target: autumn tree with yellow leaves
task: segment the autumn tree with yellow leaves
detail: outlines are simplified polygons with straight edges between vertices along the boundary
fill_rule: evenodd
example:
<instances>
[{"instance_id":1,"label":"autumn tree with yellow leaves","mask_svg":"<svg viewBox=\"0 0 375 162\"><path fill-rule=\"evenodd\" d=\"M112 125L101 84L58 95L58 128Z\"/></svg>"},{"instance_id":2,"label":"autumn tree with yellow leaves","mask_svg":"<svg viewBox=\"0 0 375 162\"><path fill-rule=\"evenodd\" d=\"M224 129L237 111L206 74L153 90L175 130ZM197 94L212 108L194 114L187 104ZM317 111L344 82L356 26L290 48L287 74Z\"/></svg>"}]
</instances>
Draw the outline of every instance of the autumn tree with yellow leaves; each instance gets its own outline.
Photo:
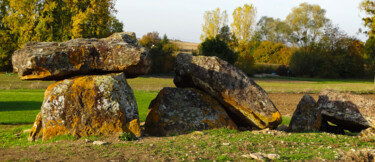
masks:
<instances>
[{"instance_id":1,"label":"autumn tree with yellow leaves","mask_svg":"<svg viewBox=\"0 0 375 162\"><path fill-rule=\"evenodd\" d=\"M212 39L216 37L216 35L218 35L221 29L222 28L226 26L227 26L228 18L226 11L221 11L218 7L217 9L210 11L206 11L204 15L204 23L202 26L202 30L203 32L201 36L201 40L203 41L206 39Z\"/></svg>"}]
</instances>

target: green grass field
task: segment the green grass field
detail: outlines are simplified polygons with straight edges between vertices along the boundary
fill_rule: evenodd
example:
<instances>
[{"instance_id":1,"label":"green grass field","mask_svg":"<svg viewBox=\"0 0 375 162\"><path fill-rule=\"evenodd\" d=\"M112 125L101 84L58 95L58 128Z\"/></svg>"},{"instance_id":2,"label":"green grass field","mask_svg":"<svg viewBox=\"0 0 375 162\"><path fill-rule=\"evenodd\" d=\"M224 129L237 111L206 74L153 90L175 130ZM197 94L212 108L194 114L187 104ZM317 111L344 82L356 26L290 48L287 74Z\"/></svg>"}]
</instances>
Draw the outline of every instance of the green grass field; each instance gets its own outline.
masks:
<instances>
[{"instance_id":1,"label":"green grass field","mask_svg":"<svg viewBox=\"0 0 375 162\"><path fill-rule=\"evenodd\" d=\"M27 149L36 151L44 156L55 155L57 150L66 158L81 157L89 152L89 156L95 157L96 160L107 161L117 158L133 158L140 161L153 157L158 161L185 161L203 161L207 160L226 161L246 161L250 159L242 156L253 152L272 153L280 155L280 160L308 160L319 161L323 159L336 160L340 157L340 152L346 152L352 149L374 148L375 140L364 141L355 136L335 135L327 133L292 133L280 135L275 135L264 133L258 133L246 131L242 132L224 129L203 131L203 134L192 134L160 138L149 138L136 142L115 143L111 145L98 147L87 144L83 144L77 139L69 135L56 137L51 140L45 141L38 140L32 143L27 142L28 133L22 131L30 128L43 102L44 90L53 82L33 81L20 81L16 75L10 75L0 74L0 149L14 153L18 157L9 159L13 161L34 161L28 155L18 150ZM268 92L288 92L293 93L318 92L324 89L332 89L343 92L366 93L373 93L373 82L366 80L335 80L288 78L267 79L262 78L255 81ZM165 87L174 87L172 77L160 77L151 76L128 79L137 100L140 121L145 121L149 104L156 96L159 90ZM142 150L141 154L127 155L128 150ZM283 124L288 125L290 121L290 117L283 117ZM97 141L105 138L99 137L88 137ZM225 147L222 143L229 143ZM55 143L62 140L62 143Z\"/></svg>"},{"instance_id":2,"label":"green grass field","mask_svg":"<svg viewBox=\"0 0 375 162\"><path fill-rule=\"evenodd\" d=\"M44 91L53 81L22 81L18 79L17 75L13 74L0 74L0 124L19 124L32 123L35 119L36 114L39 112L43 101ZM373 93L373 82L369 80L343 80L321 79L291 78L282 77L278 78L255 78L256 82L268 92L283 93L317 93L324 89L331 89L342 92L367 93ZM164 87L174 87L172 76L163 77L151 76L127 79L129 85L133 88L135 97L136 97L141 121L145 120L147 114L147 110L150 103L156 96L158 92Z\"/></svg>"}]
</instances>

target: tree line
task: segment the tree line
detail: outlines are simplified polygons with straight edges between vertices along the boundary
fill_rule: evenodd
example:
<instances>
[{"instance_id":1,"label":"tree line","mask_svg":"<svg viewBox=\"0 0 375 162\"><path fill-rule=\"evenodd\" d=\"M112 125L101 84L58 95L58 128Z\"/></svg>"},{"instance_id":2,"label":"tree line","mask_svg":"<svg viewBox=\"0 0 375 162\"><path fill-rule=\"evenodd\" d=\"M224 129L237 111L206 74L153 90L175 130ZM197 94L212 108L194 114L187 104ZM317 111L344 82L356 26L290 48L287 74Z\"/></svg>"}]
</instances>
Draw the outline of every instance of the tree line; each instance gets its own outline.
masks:
<instances>
[{"instance_id":1,"label":"tree line","mask_svg":"<svg viewBox=\"0 0 375 162\"><path fill-rule=\"evenodd\" d=\"M31 0L0 0L0 71L12 71L11 56L14 51L23 47L25 43L32 41L44 42L57 41L65 41L76 38L99 38L106 37L115 32L119 32L123 31L123 23L118 20L114 14L118 11L114 8L115 0Z\"/></svg>"},{"instance_id":2,"label":"tree line","mask_svg":"<svg viewBox=\"0 0 375 162\"><path fill-rule=\"evenodd\" d=\"M201 38L202 42L199 46L197 55L217 56L233 64L245 72L250 75L254 73L254 63L262 63L287 65L288 69L281 65L281 68L296 76L335 78L345 78L371 76L375 73L375 38L374 40L375 29L374 20L375 4L373 0L363 0L360 4L360 9L366 12L368 17L363 18L364 24L367 29L364 33L368 34L368 39L365 43L354 37L350 36L343 31L328 18L325 16L326 11L318 5L303 3L293 9L284 20L264 16L256 23L256 16L257 10L255 6L249 4L236 8L232 14L233 18L233 22L228 26L228 15L226 11L222 11L218 8L214 10L205 12Z\"/></svg>"}]
</instances>

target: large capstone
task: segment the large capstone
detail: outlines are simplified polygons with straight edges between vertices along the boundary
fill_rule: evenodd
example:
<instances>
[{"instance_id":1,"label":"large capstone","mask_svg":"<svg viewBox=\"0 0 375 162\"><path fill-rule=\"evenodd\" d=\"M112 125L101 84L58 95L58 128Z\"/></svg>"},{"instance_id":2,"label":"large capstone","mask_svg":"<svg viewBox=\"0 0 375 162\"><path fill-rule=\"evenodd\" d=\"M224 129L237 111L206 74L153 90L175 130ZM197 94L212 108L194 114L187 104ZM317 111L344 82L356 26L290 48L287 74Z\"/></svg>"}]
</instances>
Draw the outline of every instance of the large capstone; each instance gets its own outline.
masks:
<instances>
[{"instance_id":1,"label":"large capstone","mask_svg":"<svg viewBox=\"0 0 375 162\"><path fill-rule=\"evenodd\" d=\"M78 137L100 135L108 136L117 135L126 132L137 136L141 135L139 123L137 104L132 90L127 83L123 73L118 74L96 75L78 77L59 81L49 86L45 93L44 101L42 105L41 112L37 117L29 137L31 141L39 137L45 139L49 139L54 136L70 134Z\"/></svg>"},{"instance_id":2,"label":"large capstone","mask_svg":"<svg viewBox=\"0 0 375 162\"><path fill-rule=\"evenodd\" d=\"M289 130L295 132L317 131L321 130L322 121L322 117L320 113L317 108L318 107L317 103L314 99L314 98L309 95L305 95L301 100L297 106L297 108L294 113L290 122L289 126Z\"/></svg>"},{"instance_id":3,"label":"large capstone","mask_svg":"<svg viewBox=\"0 0 375 162\"><path fill-rule=\"evenodd\" d=\"M266 92L244 73L228 63L216 57L194 56L187 54L178 54L175 68L176 76L174 80L175 85L182 88L191 87L199 89L204 91L212 96L222 104L223 104L230 114L229 114L239 127L250 127L258 129L272 128L276 128L282 121L280 112L278 110L272 102Z\"/></svg>"},{"instance_id":4,"label":"large capstone","mask_svg":"<svg viewBox=\"0 0 375 162\"><path fill-rule=\"evenodd\" d=\"M116 33L107 38L99 39L76 39L65 42L39 42L41 43L34 42L26 44L22 49L15 51L12 57L13 70L18 73L20 79L27 80L35 79L44 80L58 80L65 79L77 75L82 75L103 73L124 72L128 78L130 77L134 77L148 73L151 67L151 59L148 52L145 48L139 46L136 37L134 33Z\"/></svg>"},{"instance_id":5,"label":"large capstone","mask_svg":"<svg viewBox=\"0 0 375 162\"><path fill-rule=\"evenodd\" d=\"M227 114L225 110L217 101L207 94L201 91L194 89L170 88L164 88L159 93L157 97L152 102L149 107L149 112L145 124L145 132L150 135L157 136L161 136L185 133L189 131L210 129L217 128L222 128L237 129L236 125Z\"/></svg>"}]
</instances>

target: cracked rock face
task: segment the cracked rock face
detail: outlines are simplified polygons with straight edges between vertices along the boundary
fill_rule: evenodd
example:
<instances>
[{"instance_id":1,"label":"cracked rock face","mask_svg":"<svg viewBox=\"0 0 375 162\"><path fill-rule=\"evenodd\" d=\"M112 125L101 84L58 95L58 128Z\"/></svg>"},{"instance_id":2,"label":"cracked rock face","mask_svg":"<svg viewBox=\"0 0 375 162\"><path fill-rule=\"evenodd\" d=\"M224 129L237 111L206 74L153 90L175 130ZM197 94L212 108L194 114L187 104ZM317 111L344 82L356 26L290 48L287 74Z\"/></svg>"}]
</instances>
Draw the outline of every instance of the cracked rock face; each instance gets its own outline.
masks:
<instances>
[{"instance_id":1,"label":"cracked rock face","mask_svg":"<svg viewBox=\"0 0 375 162\"><path fill-rule=\"evenodd\" d=\"M136 37L134 33L126 32L122 33L116 33L107 38L99 39L76 39L64 42L34 42L26 44L22 49L15 51L12 57L13 70L18 73L20 79L25 80L62 80L77 75L83 75L103 73L124 72L127 77L134 77L148 73L151 67L151 58L148 52L145 48L139 46Z\"/></svg>"},{"instance_id":2,"label":"cracked rock face","mask_svg":"<svg viewBox=\"0 0 375 162\"><path fill-rule=\"evenodd\" d=\"M252 127L257 129L276 128L282 121L280 112L278 110L272 102L266 92L244 73L228 63L216 57L197 56L193 56L189 54L178 54L175 69L176 76L174 79L175 86L183 88L188 87L196 88L205 92L212 96L222 104L227 109L229 114L238 126L245 127Z\"/></svg>"},{"instance_id":3,"label":"cracked rock face","mask_svg":"<svg viewBox=\"0 0 375 162\"><path fill-rule=\"evenodd\" d=\"M317 109L318 104L316 102L313 97L309 95L305 95L301 100L297 106L297 108L294 113L290 122L289 126L289 130L295 132L316 131L320 131L322 122L322 118L320 113Z\"/></svg>"},{"instance_id":4,"label":"cracked rock face","mask_svg":"<svg viewBox=\"0 0 375 162\"><path fill-rule=\"evenodd\" d=\"M150 135L157 136L164 136L168 135L186 133L187 131L202 130L217 128L222 128L237 129L237 127L227 114L223 107L214 99L204 92L194 89L170 88L164 88L159 93L157 97L150 103L149 112L145 124L145 132Z\"/></svg>"},{"instance_id":5,"label":"cracked rock face","mask_svg":"<svg viewBox=\"0 0 375 162\"><path fill-rule=\"evenodd\" d=\"M129 132L136 136L141 136L139 122L137 104L132 90L127 83L123 73L118 74L98 75L78 77L59 81L49 86L45 93L44 101L42 105L41 112L38 116L30 133L29 140L35 140L35 138L42 137L42 139L49 139L55 136L69 134L80 137L84 136L103 135L117 135L125 132Z\"/></svg>"}]
</instances>

